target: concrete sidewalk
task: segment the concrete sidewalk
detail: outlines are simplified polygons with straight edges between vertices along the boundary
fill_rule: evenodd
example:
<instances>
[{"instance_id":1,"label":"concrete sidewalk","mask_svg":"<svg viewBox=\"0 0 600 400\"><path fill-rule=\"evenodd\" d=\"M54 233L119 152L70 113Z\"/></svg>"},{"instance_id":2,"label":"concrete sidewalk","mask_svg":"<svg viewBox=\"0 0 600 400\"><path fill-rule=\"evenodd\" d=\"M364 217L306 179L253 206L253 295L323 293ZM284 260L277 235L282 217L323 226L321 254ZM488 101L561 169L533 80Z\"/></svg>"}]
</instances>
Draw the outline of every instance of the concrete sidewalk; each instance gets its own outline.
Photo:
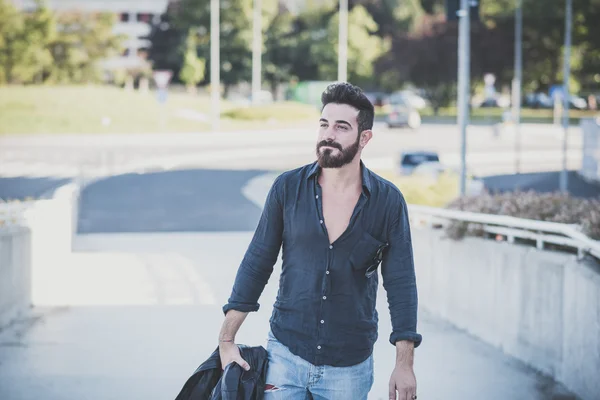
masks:
<instances>
[{"instance_id":1,"label":"concrete sidewalk","mask_svg":"<svg viewBox=\"0 0 600 400\"><path fill-rule=\"evenodd\" d=\"M58 400L165 399L174 398L189 375L216 347L216 337L223 318L221 307L228 297L237 268L252 234L245 233L134 234L83 235L75 239L76 252L36 273L33 289L39 317L16 325L0 334L0 400L26 400L33 399ZM416 352L416 369L419 399L470 399L533 399L572 398L561 388L493 348L421 311L418 327L425 340ZM385 294L382 288L377 299L380 318L380 338L375 349L375 383L369 399L387 399L387 384L395 359L395 350L386 340L391 330ZM238 336L238 342L251 345L265 345L271 307L277 291L279 263L261 298L261 310L247 319Z\"/></svg>"}]
</instances>

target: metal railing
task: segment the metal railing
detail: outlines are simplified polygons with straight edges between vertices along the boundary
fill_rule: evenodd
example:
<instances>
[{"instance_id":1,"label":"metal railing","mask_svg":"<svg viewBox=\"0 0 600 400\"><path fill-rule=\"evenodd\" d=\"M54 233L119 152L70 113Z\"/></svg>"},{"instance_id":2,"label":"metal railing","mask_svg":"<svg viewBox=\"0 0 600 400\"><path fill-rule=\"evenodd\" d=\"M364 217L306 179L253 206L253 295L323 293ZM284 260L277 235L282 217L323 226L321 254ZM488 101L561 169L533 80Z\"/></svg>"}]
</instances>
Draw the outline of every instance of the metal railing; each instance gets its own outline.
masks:
<instances>
[{"instance_id":1,"label":"metal railing","mask_svg":"<svg viewBox=\"0 0 600 400\"><path fill-rule=\"evenodd\" d=\"M546 243L568 247L577 250L578 257L582 257L588 253L600 260L600 241L593 240L581 232L579 225L573 224L566 224L535 220L525 219L508 216L485 214L415 205L408 205L411 222L431 226L446 227L450 221L457 221L478 224L484 232L492 234L506 236L508 242L513 244L516 238L535 240L537 249L544 249Z\"/></svg>"}]
</instances>

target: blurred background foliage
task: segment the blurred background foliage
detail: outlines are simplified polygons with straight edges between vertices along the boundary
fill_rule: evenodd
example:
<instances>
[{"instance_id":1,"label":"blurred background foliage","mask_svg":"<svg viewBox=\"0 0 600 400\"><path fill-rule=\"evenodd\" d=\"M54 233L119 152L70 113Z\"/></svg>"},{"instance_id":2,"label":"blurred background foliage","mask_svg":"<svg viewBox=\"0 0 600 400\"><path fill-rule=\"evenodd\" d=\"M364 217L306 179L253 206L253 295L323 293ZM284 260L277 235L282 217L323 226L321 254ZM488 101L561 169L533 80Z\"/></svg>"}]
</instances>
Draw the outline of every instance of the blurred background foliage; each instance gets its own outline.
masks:
<instances>
[{"instance_id":1,"label":"blurred background foliage","mask_svg":"<svg viewBox=\"0 0 600 400\"><path fill-rule=\"evenodd\" d=\"M9 0L0 0L0 83L16 84L49 83L63 84L68 83L88 83L101 81L103 77L97 62L121 52L122 37L113 33L113 26L116 21L116 16L108 13L90 13L72 12L56 13L47 8L43 2L38 0L36 10L29 13L18 11Z\"/></svg>"},{"instance_id":2,"label":"blurred background foliage","mask_svg":"<svg viewBox=\"0 0 600 400\"><path fill-rule=\"evenodd\" d=\"M394 91L409 85L422 89L435 107L450 106L455 98L458 22L447 19L444 0L350 0L349 29L350 35L348 68L349 80L368 90ZM17 10L9 0L0 1L0 83L97 83L103 79L99 61L123 51L123 38L112 33L116 16L102 13L52 12L39 0L37 11L26 13ZM292 11L280 0L263 0L263 80L274 91L278 84L310 80L335 80L337 76L338 2L333 0L307 1L301 11ZM149 69L173 69L175 82L190 85L207 85L210 77L210 0L181 0L171 2L158 23L154 24L149 38L152 44L148 54ZM529 1L523 1L524 28L524 92L547 91L549 87L562 81L562 58L564 31L564 5L562 0ZM472 52L471 71L473 87L480 86L485 72L496 75L498 87L508 87L513 76L514 52L514 0L482 1L478 13L473 19L471 36ZM221 5L221 77L226 95L229 87L251 79L252 15L252 0L222 0ZM573 0L574 27L571 88L583 95L600 90L600 6L600 0ZM115 71L112 75L114 81L123 81L123 71Z\"/></svg>"}]
</instances>

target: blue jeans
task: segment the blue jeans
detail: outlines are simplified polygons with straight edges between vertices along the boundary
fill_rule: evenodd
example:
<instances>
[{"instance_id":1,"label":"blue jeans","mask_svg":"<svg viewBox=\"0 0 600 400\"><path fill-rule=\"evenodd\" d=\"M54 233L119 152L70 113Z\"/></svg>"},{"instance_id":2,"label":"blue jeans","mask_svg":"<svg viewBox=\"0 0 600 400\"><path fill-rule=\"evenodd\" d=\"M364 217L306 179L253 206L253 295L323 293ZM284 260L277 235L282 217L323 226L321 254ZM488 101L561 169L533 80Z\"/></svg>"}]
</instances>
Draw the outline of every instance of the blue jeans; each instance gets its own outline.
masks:
<instances>
[{"instance_id":1,"label":"blue jeans","mask_svg":"<svg viewBox=\"0 0 600 400\"><path fill-rule=\"evenodd\" d=\"M267 348L269 361L264 396L264 400L305 400L309 399L320 400L366 400L373 383L373 355L360 364L348 367L316 366L293 354L269 332Z\"/></svg>"}]
</instances>

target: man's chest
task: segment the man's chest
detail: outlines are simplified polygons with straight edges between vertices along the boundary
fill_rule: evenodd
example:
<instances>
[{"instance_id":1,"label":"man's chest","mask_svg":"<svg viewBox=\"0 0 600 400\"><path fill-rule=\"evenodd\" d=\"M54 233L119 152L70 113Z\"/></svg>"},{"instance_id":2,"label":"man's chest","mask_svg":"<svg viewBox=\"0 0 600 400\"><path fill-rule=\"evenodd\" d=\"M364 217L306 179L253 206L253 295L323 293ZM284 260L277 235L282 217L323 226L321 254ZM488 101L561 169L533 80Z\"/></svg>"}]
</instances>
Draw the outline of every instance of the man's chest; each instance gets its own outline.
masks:
<instances>
[{"instance_id":1,"label":"man's chest","mask_svg":"<svg viewBox=\"0 0 600 400\"><path fill-rule=\"evenodd\" d=\"M326 249L333 244L338 249L350 246L366 232L384 241L388 218L386 208L375 203L365 196L359 194L353 199L340 200L331 197L320 191L316 191L305 197L297 196L295 201L288 201L285 207L284 218L284 247L299 249L311 252L322 248Z\"/></svg>"},{"instance_id":2,"label":"man's chest","mask_svg":"<svg viewBox=\"0 0 600 400\"><path fill-rule=\"evenodd\" d=\"M360 192L341 194L334 193L323 189L322 194L322 211L325 229L330 243L334 243L339 238L348 230L353 215L359 205L358 202L360 196Z\"/></svg>"}]
</instances>

